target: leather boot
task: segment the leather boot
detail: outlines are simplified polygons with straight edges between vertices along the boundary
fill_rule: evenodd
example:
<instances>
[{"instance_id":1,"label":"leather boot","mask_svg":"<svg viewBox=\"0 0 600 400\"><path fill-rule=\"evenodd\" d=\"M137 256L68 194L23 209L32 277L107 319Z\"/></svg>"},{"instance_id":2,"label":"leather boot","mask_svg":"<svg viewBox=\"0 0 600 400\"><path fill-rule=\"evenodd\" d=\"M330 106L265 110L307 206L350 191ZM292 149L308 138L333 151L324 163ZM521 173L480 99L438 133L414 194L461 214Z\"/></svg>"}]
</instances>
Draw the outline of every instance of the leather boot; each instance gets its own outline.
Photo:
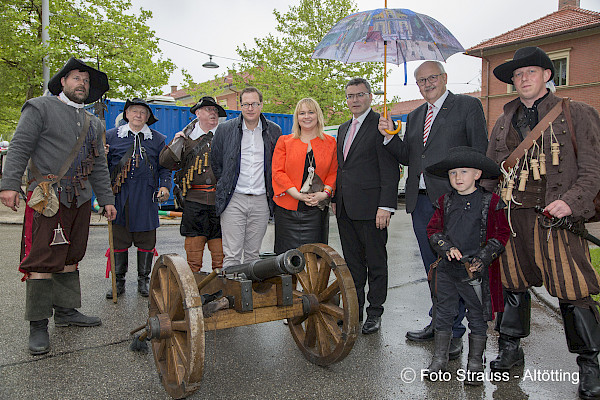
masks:
<instances>
[{"instance_id":1,"label":"leather boot","mask_svg":"<svg viewBox=\"0 0 600 400\"><path fill-rule=\"evenodd\" d=\"M454 360L459 358L462 352L463 348L463 338L461 337L452 337L449 352L449 360Z\"/></svg>"},{"instance_id":2,"label":"leather boot","mask_svg":"<svg viewBox=\"0 0 600 400\"><path fill-rule=\"evenodd\" d=\"M48 353L50 350L49 336L47 327L48 323L48 318L52 317L52 289L53 285L51 279L28 279L26 282L26 308L25 319L30 321L29 348L30 354L37 355Z\"/></svg>"},{"instance_id":3,"label":"leather boot","mask_svg":"<svg viewBox=\"0 0 600 400\"><path fill-rule=\"evenodd\" d=\"M432 303L431 313L432 318L430 323L421 330L409 331L406 334L406 338L409 340L419 342L429 341L434 339L435 331L435 323L437 297L434 294L431 288L432 283L430 281L430 292Z\"/></svg>"},{"instance_id":4,"label":"leather boot","mask_svg":"<svg viewBox=\"0 0 600 400\"><path fill-rule=\"evenodd\" d=\"M560 303L560 307L568 346L570 352L578 354L577 363L579 366L579 375L580 381L578 391L580 399L600 399L600 370L598 360L598 356L600 349L600 326L591 308L578 307L572 304L564 303Z\"/></svg>"},{"instance_id":5,"label":"leather boot","mask_svg":"<svg viewBox=\"0 0 600 400\"><path fill-rule=\"evenodd\" d=\"M499 350L497 358L489 363L492 371L504 372L509 370L515 366L524 364L524 354L523 350L520 346L520 339L528 336L530 332L531 297L528 291L524 292L520 292L504 291L504 312L497 315L496 330L500 333L498 341L498 346Z\"/></svg>"},{"instance_id":6,"label":"leather boot","mask_svg":"<svg viewBox=\"0 0 600 400\"><path fill-rule=\"evenodd\" d=\"M452 331L437 331L436 329L434 337L434 354L431 362L424 374L428 377L430 373L434 373L445 372L447 369L449 357L449 348L452 337Z\"/></svg>"},{"instance_id":7,"label":"leather boot","mask_svg":"<svg viewBox=\"0 0 600 400\"><path fill-rule=\"evenodd\" d=\"M208 239L204 236L197 236L195 237L186 237L184 242L184 246L186 253L187 257L187 261L189 265L192 272L199 272L202 267L203 254L205 245Z\"/></svg>"},{"instance_id":8,"label":"leather boot","mask_svg":"<svg viewBox=\"0 0 600 400\"><path fill-rule=\"evenodd\" d=\"M126 274L128 270L128 250L121 252L114 252L115 266L116 290L117 298L125 293L125 280ZM106 299L112 299L113 297L112 286L106 293Z\"/></svg>"},{"instance_id":9,"label":"leather boot","mask_svg":"<svg viewBox=\"0 0 600 400\"><path fill-rule=\"evenodd\" d=\"M141 296L145 297L149 297L149 283L150 279L149 276L151 272L152 266L152 262L154 254L154 250L150 251L143 251L138 249L137 254L138 285L138 292Z\"/></svg>"},{"instance_id":10,"label":"leather boot","mask_svg":"<svg viewBox=\"0 0 600 400\"><path fill-rule=\"evenodd\" d=\"M469 334L469 350L467 368L467 379L465 380L465 384L478 386L483 384L485 378L484 375L484 353L486 346L487 336L484 336Z\"/></svg>"},{"instance_id":11,"label":"leather boot","mask_svg":"<svg viewBox=\"0 0 600 400\"><path fill-rule=\"evenodd\" d=\"M52 291L52 303L55 311L54 316L55 327L65 327L70 325L87 327L101 325L101 320L97 317L86 316L75 309L81 307L81 294L79 276L79 270L65 273L54 273L52 279L53 286Z\"/></svg>"},{"instance_id":12,"label":"leather boot","mask_svg":"<svg viewBox=\"0 0 600 400\"><path fill-rule=\"evenodd\" d=\"M223 266L224 252L223 254L222 239L217 237L216 239L212 239L207 242L209 250L211 254L212 264L212 270L219 268L220 270Z\"/></svg>"}]
</instances>

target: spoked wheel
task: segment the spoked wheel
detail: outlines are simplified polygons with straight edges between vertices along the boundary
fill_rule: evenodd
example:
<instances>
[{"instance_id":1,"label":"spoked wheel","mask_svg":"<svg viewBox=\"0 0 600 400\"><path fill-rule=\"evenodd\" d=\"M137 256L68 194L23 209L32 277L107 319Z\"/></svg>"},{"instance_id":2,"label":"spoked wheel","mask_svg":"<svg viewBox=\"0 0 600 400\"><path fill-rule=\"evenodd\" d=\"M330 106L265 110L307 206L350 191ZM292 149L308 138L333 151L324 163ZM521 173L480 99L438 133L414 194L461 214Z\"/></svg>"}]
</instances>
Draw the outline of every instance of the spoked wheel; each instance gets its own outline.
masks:
<instances>
[{"instance_id":1,"label":"spoked wheel","mask_svg":"<svg viewBox=\"0 0 600 400\"><path fill-rule=\"evenodd\" d=\"M204 323L199 293L197 284L186 260L175 254L168 254L160 256L154 266L150 283L150 298L148 328L156 366L163 385L168 394L174 398L183 398L193 393L199 386L202 376L205 351Z\"/></svg>"},{"instance_id":2,"label":"spoked wheel","mask_svg":"<svg viewBox=\"0 0 600 400\"><path fill-rule=\"evenodd\" d=\"M305 270L296 275L297 286L293 296L302 298L305 305L305 317L297 317L290 320L288 325L294 339L306 358L317 365L325 366L340 361L345 358L352 348L356 338L358 329L358 300L352 277L343 258L329 246L322 244L307 244L299 248L306 258L306 265Z\"/></svg>"}]
</instances>

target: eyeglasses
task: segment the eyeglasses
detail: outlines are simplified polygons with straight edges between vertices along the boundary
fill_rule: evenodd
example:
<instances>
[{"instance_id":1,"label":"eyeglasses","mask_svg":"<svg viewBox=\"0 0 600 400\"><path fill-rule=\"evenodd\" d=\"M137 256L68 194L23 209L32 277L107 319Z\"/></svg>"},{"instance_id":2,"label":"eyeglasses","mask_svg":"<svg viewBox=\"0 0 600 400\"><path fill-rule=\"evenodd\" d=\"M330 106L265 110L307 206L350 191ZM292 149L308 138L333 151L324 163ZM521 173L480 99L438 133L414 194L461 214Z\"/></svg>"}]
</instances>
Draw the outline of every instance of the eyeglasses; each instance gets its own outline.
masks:
<instances>
[{"instance_id":1,"label":"eyeglasses","mask_svg":"<svg viewBox=\"0 0 600 400\"><path fill-rule=\"evenodd\" d=\"M258 102L253 102L251 103L242 103L241 106L243 109L247 109L251 107L254 108L256 108L260 106L262 104Z\"/></svg>"},{"instance_id":2,"label":"eyeglasses","mask_svg":"<svg viewBox=\"0 0 600 400\"><path fill-rule=\"evenodd\" d=\"M430 75L429 77L417 79L416 82L418 86L424 86L426 82L427 81L432 84L436 83L438 81L438 77L444 74L437 74L435 75Z\"/></svg>"},{"instance_id":3,"label":"eyeglasses","mask_svg":"<svg viewBox=\"0 0 600 400\"><path fill-rule=\"evenodd\" d=\"M361 99L365 96L369 94L370 93L363 92L359 92L361 93L351 94L347 94L346 97L347 100L353 100L354 98Z\"/></svg>"}]
</instances>

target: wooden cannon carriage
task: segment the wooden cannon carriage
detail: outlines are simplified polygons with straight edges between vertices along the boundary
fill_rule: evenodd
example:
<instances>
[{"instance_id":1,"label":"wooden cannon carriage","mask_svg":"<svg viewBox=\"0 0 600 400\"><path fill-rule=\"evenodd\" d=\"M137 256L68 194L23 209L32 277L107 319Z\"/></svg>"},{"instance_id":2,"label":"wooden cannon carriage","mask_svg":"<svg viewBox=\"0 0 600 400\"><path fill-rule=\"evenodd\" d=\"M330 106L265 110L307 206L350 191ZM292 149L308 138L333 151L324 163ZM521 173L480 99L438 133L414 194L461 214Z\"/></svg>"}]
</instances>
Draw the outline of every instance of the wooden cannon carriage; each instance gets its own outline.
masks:
<instances>
[{"instance_id":1,"label":"wooden cannon carriage","mask_svg":"<svg viewBox=\"0 0 600 400\"><path fill-rule=\"evenodd\" d=\"M157 369L165 390L174 398L182 398L190 395L199 388L204 366L205 350L205 332L278 320L288 318L288 326L295 341L306 358L317 365L324 366L343 360L352 348L358 331L358 303L353 280L344 260L329 246L322 244L308 244L278 256L209 273L192 273L185 259L175 254L160 255L154 266L150 283L149 317L142 337L150 340ZM203 301L210 300L210 295L220 291L223 296L218 302L227 304L228 308L208 312L203 316Z\"/></svg>"}]
</instances>

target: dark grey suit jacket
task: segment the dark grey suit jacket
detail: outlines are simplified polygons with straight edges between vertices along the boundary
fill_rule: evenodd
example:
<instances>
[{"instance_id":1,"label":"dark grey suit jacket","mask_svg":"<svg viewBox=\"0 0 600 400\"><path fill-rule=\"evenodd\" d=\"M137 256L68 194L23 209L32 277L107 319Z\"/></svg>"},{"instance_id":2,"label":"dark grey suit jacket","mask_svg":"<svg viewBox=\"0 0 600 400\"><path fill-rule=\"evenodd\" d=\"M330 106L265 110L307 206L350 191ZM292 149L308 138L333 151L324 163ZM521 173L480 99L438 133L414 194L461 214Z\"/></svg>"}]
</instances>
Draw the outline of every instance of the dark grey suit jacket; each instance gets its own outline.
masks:
<instances>
[{"instance_id":1,"label":"dark grey suit jacket","mask_svg":"<svg viewBox=\"0 0 600 400\"><path fill-rule=\"evenodd\" d=\"M411 213L415 208L418 194L420 174L424 172L424 178L430 200L434 204L439 197L451 190L448 178L437 177L425 172L426 167L436 163L445 158L450 148L460 146L471 146L485 154L488 143L487 127L481 103L476 97L449 93L435 119L430 131L427 144L423 147L423 133L425 118L427 110L427 102L410 113L407 118L405 135L403 140L396 136L384 147L397 159L399 163L408 166L408 177L406 183L406 212Z\"/></svg>"},{"instance_id":2,"label":"dark grey suit jacket","mask_svg":"<svg viewBox=\"0 0 600 400\"><path fill-rule=\"evenodd\" d=\"M371 110L360 127L350 147L346 160L344 160L343 151L344 141L349 129L352 120L347 121L338 128L337 145L338 168L336 182L336 193L334 199L337 205L337 216L339 217L343 206L349 218L353 220L370 220L375 219L378 207L396 208L399 176L399 167L397 162L389 152L385 151L381 135L378 130L379 114Z\"/></svg>"}]
</instances>

